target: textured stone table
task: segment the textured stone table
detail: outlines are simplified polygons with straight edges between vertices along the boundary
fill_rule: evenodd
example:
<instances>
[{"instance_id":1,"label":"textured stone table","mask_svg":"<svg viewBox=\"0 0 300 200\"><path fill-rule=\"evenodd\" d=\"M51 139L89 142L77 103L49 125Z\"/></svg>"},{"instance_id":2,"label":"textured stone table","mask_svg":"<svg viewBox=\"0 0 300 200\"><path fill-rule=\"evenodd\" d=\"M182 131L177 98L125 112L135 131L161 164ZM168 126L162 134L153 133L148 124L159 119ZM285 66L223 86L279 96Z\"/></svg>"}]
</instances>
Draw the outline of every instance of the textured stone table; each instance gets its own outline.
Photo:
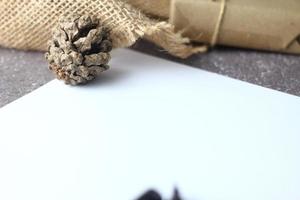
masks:
<instances>
[{"instance_id":1,"label":"textured stone table","mask_svg":"<svg viewBox=\"0 0 300 200\"><path fill-rule=\"evenodd\" d=\"M300 96L300 56L271 53L237 49L227 48L218 48L206 54L201 54L193 56L186 60L180 60L169 55L159 48L145 41L141 41L132 47L133 49L160 57L189 65L209 71L215 72L221 74L238 79L291 94ZM55 78L47 68L47 64L44 59L43 53L37 52L25 52L16 50L0 48L0 107L28 93Z\"/></svg>"}]
</instances>

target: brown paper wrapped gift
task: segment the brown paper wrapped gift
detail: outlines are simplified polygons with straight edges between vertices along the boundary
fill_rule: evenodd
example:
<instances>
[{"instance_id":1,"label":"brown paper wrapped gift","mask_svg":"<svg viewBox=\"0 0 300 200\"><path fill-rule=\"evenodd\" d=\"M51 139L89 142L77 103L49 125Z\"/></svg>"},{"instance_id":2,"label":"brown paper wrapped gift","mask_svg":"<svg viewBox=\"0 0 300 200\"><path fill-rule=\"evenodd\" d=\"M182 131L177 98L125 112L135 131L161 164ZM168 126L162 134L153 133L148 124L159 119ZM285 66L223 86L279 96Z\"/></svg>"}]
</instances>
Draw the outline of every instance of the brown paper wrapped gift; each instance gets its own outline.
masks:
<instances>
[{"instance_id":1,"label":"brown paper wrapped gift","mask_svg":"<svg viewBox=\"0 0 300 200\"><path fill-rule=\"evenodd\" d=\"M177 30L182 30L184 34L194 40L208 44L217 44L267 50L278 51L290 53L300 53L300 0L173 0L171 7L170 17L170 21L176 26Z\"/></svg>"}]
</instances>

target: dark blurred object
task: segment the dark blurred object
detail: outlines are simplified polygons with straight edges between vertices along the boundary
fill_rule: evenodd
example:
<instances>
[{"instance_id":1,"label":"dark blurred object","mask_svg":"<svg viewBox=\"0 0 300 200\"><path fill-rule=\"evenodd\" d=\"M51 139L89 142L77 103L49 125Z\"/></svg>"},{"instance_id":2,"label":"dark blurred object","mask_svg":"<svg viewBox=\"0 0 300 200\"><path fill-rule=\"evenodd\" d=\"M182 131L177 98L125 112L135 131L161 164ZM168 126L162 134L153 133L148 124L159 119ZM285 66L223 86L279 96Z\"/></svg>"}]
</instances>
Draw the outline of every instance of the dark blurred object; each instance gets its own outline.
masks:
<instances>
[{"instance_id":1,"label":"dark blurred object","mask_svg":"<svg viewBox=\"0 0 300 200\"><path fill-rule=\"evenodd\" d=\"M154 190L149 190L146 192L141 196L136 200L162 200L162 198L158 192Z\"/></svg>"},{"instance_id":2,"label":"dark blurred object","mask_svg":"<svg viewBox=\"0 0 300 200\"><path fill-rule=\"evenodd\" d=\"M173 195L172 200L182 200L179 192L178 188L175 188L174 191Z\"/></svg>"},{"instance_id":3,"label":"dark blurred object","mask_svg":"<svg viewBox=\"0 0 300 200\"><path fill-rule=\"evenodd\" d=\"M162 198L160 194L156 191L151 189L146 192L141 196L137 199L135 200L162 200ZM175 188L173 194L172 198L169 200L182 200L180 196L180 194L177 188Z\"/></svg>"}]
</instances>

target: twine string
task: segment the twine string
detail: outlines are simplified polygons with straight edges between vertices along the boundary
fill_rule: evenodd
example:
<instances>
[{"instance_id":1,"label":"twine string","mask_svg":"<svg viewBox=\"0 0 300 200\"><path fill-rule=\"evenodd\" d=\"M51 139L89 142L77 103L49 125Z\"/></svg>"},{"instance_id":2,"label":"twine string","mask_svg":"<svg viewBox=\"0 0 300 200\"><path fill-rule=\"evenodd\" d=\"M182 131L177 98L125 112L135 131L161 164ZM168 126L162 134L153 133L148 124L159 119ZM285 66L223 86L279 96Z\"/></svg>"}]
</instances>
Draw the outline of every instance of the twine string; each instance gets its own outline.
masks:
<instances>
[{"instance_id":1,"label":"twine string","mask_svg":"<svg viewBox=\"0 0 300 200\"><path fill-rule=\"evenodd\" d=\"M217 44L219 35L220 33L220 29L224 18L226 7L226 0L221 0L221 7L217 21L213 34L212 39L210 45L213 47ZM211 1L215 1L217 0L213 0Z\"/></svg>"}]
</instances>

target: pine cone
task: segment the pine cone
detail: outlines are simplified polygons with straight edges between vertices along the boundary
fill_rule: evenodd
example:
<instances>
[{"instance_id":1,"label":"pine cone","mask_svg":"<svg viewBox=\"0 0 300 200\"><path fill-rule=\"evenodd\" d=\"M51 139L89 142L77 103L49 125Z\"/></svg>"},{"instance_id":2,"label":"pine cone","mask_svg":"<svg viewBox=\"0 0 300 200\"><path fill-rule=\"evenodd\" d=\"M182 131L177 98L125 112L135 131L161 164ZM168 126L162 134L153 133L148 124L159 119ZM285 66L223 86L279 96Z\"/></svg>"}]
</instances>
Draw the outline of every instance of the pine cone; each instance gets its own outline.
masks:
<instances>
[{"instance_id":1,"label":"pine cone","mask_svg":"<svg viewBox=\"0 0 300 200\"><path fill-rule=\"evenodd\" d=\"M108 63L110 59L110 55L109 53L112 49L112 43L109 35L109 31L102 25L98 19L88 16L75 16L70 18L62 18L59 23L58 27L56 27L53 34L53 38L49 43L48 51L45 56L49 63L49 69L54 72L58 79L64 80L66 84L76 85L77 84L81 84L94 79L99 74L109 68Z\"/></svg>"}]
</instances>

